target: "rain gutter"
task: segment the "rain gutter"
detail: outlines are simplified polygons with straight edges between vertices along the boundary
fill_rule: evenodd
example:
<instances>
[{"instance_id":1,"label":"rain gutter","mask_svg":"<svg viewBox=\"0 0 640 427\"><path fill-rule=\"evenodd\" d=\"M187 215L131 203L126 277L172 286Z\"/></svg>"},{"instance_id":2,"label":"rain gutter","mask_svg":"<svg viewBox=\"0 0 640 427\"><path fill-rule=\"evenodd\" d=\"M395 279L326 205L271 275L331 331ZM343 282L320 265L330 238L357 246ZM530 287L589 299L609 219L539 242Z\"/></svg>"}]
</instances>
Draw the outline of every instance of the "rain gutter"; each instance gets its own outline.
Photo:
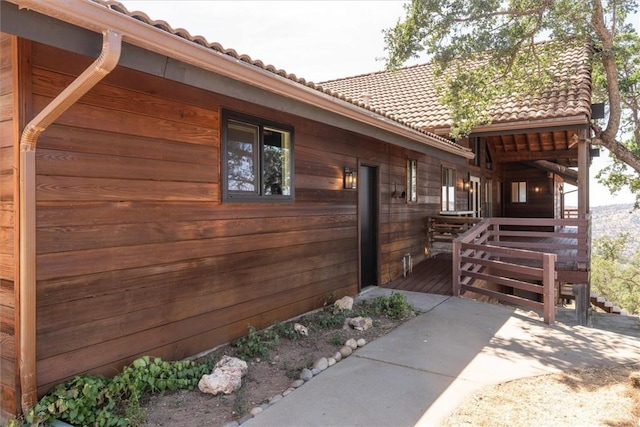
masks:
<instances>
[{"instance_id":1,"label":"rain gutter","mask_svg":"<svg viewBox=\"0 0 640 427\"><path fill-rule=\"evenodd\" d=\"M79 0L58 1L44 0L7 0L21 7L97 32L105 28L109 28L121 34L127 43L235 80L303 103L308 104L440 150L469 159L475 155L468 149L454 145L445 139L435 135L431 136L379 114L264 69L161 29L152 26L125 14L111 10L95 2Z\"/></svg>"},{"instance_id":2,"label":"rain gutter","mask_svg":"<svg viewBox=\"0 0 640 427\"><path fill-rule=\"evenodd\" d=\"M102 50L99 57L32 120L26 126L20 138L20 157L19 198L20 220L19 234L20 280L19 285L20 299L20 335L19 366L21 397L21 406L24 414L37 403L36 354L36 284L37 280L36 263L36 148L39 137L47 128L51 124L116 67L120 57L122 38L117 31L103 29L103 41Z\"/></svg>"}]
</instances>

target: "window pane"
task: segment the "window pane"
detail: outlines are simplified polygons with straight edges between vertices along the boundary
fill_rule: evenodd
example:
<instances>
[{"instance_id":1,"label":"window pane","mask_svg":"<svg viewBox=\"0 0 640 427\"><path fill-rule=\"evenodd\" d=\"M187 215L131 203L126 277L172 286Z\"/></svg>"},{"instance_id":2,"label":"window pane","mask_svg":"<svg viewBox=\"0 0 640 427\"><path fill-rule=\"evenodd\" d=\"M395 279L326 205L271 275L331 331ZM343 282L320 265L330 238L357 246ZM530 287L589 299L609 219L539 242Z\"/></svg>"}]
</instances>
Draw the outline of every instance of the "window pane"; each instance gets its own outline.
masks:
<instances>
[{"instance_id":1,"label":"window pane","mask_svg":"<svg viewBox=\"0 0 640 427\"><path fill-rule=\"evenodd\" d=\"M291 149L290 136L289 132L266 128L265 127L263 136L264 140L263 165L263 195L291 195Z\"/></svg>"},{"instance_id":2,"label":"window pane","mask_svg":"<svg viewBox=\"0 0 640 427\"><path fill-rule=\"evenodd\" d=\"M258 151L258 139L259 131L257 126L241 123L229 121L227 132L227 190L232 191L252 192L256 194L258 187L257 183Z\"/></svg>"},{"instance_id":3,"label":"window pane","mask_svg":"<svg viewBox=\"0 0 640 427\"><path fill-rule=\"evenodd\" d=\"M444 167L442 175L442 205L441 207L443 211L455 211L455 169L445 168Z\"/></svg>"},{"instance_id":4,"label":"window pane","mask_svg":"<svg viewBox=\"0 0 640 427\"><path fill-rule=\"evenodd\" d=\"M413 202L417 201L417 161L413 159L407 160L407 197L409 202Z\"/></svg>"},{"instance_id":5,"label":"window pane","mask_svg":"<svg viewBox=\"0 0 640 427\"><path fill-rule=\"evenodd\" d=\"M519 189L519 202L521 203L525 203L527 198L527 189L526 182L520 182Z\"/></svg>"}]
</instances>

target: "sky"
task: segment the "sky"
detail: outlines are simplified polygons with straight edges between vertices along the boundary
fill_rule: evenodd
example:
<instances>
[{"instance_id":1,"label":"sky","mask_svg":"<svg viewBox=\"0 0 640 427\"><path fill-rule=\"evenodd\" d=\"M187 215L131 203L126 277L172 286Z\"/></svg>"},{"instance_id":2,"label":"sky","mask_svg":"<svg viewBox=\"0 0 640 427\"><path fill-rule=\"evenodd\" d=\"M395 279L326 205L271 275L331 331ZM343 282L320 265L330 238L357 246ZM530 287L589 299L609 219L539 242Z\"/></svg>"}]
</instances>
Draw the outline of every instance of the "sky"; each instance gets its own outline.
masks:
<instances>
[{"instance_id":1,"label":"sky","mask_svg":"<svg viewBox=\"0 0 640 427\"><path fill-rule=\"evenodd\" d=\"M385 53L382 30L392 27L404 15L403 0L312 1L308 0L286 1L233 1L211 0L186 1L164 0L120 0L129 11L139 10L146 13L151 19L167 21L173 28L184 28L192 35L201 35L211 42L217 42L227 49L232 48L240 54L245 54L305 79L316 83L337 78L365 74L383 69ZM616 195L611 195L607 189L596 182L594 175L610 161L608 155L604 150L599 158L594 158L591 168L591 206L607 204L633 202L634 198L629 191L622 191ZM406 62L405 66L427 61L425 57ZM638 15L632 18L636 28L640 32L640 19ZM572 199L568 196L567 205L572 205Z\"/></svg>"}]
</instances>

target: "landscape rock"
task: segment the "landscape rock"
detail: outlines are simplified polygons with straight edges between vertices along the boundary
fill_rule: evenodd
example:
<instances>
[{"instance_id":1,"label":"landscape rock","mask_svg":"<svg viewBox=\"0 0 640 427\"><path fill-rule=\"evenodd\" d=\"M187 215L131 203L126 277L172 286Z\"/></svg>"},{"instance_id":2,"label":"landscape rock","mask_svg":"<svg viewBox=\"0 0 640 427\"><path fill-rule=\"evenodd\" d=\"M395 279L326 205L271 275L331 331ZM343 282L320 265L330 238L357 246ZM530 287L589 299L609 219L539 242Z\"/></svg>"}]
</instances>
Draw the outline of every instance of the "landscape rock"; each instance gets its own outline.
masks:
<instances>
[{"instance_id":1,"label":"landscape rock","mask_svg":"<svg viewBox=\"0 0 640 427\"><path fill-rule=\"evenodd\" d=\"M357 343L358 347L364 347L362 346L366 345L366 340L363 338L361 338L357 340Z\"/></svg>"},{"instance_id":2,"label":"landscape rock","mask_svg":"<svg viewBox=\"0 0 640 427\"><path fill-rule=\"evenodd\" d=\"M288 388L282 393L283 398L284 397L291 393L296 389L294 388L290 388L292 387Z\"/></svg>"},{"instance_id":3,"label":"landscape rock","mask_svg":"<svg viewBox=\"0 0 640 427\"><path fill-rule=\"evenodd\" d=\"M293 381L290 386L292 388L298 388L303 385L305 381L301 379L300 379Z\"/></svg>"},{"instance_id":4,"label":"landscape rock","mask_svg":"<svg viewBox=\"0 0 640 427\"><path fill-rule=\"evenodd\" d=\"M317 368L313 368L312 370L311 368L311 371L313 375L314 376L315 376L321 373L322 372L321 370Z\"/></svg>"},{"instance_id":5,"label":"landscape rock","mask_svg":"<svg viewBox=\"0 0 640 427\"><path fill-rule=\"evenodd\" d=\"M344 296L334 302L334 307L341 310L351 310L353 306L354 301L352 297L346 296Z\"/></svg>"},{"instance_id":6,"label":"landscape rock","mask_svg":"<svg viewBox=\"0 0 640 427\"><path fill-rule=\"evenodd\" d=\"M337 361L335 362L340 362L338 361L342 360L342 355L339 351L337 352L333 355L333 358Z\"/></svg>"},{"instance_id":7,"label":"landscape rock","mask_svg":"<svg viewBox=\"0 0 640 427\"><path fill-rule=\"evenodd\" d=\"M248 371L248 366L246 362L238 358L228 356L224 355L215 365L212 374L205 375L199 380L198 387L201 392L216 395L221 393L230 394L239 389L242 383L241 379Z\"/></svg>"},{"instance_id":8,"label":"landscape rock","mask_svg":"<svg viewBox=\"0 0 640 427\"><path fill-rule=\"evenodd\" d=\"M315 369L319 369L320 371L324 371L328 366L328 361L326 357L322 357L317 360L316 361L313 366Z\"/></svg>"},{"instance_id":9,"label":"landscape rock","mask_svg":"<svg viewBox=\"0 0 640 427\"><path fill-rule=\"evenodd\" d=\"M295 323L294 326L294 330L304 336L308 336L308 328L301 324L297 323Z\"/></svg>"},{"instance_id":10,"label":"landscape rock","mask_svg":"<svg viewBox=\"0 0 640 427\"><path fill-rule=\"evenodd\" d=\"M353 350L357 349L358 347L357 342L355 339L351 338L346 341L344 345L349 347ZM344 357L344 354L343 355Z\"/></svg>"},{"instance_id":11,"label":"landscape rock","mask_svg":"<svg viewBox=\"0 0 640 427\"><path fill-rule=\"evenodd\" d=\"M340 349L340 353L343 358L345 358L351 355L353 351L354 350L350 347L345 345Z\"/></svg>"},{"instance_id":12,"label":"landscape rock","mask_svg":"<svg viewBox=\"0 0 640 427\"><path fill-rule=\"evenodd\" d=\"M327 357L328 365L329 367L335 365L337 363L335 358L331 357L329 357L328 359Z\"/></svg>"},{"instance_id":13,"label":"landscape rock","mask_svg":"<svg viewBox=\"0 0 640 427\"><path fill-rule=\"evenodd\" d=\"M263 412L263 408L261 407L255 407L251 409L250 414L254 416L255 416L260 413Z\"/></svg>"},{"instance_id":14,"label":"landscape rock","mask_svg":"<svg viewBox=\"0 0 640 427\"><path fill-rule=\"evenodd\" d=\"M300 379L306 382L307 381L309 381L313 376L312 371L306 368L303 368L300 374Z\"/></svg>"},{"instance_id":15,"label":"landscape rock","mask_svg":"<svg viewBox=\"0 0 640 427\"><path fill-rule=\"evenodd\" d=\"M355 329L361 331L365 331L369 329L373 326L373 322L371 318L367 317L357 317L349 320L349 325Z\"/></svg>"},{"instance_id":16,"label":"landscape rock","mask_svg":"<svg viewBox=\"0 0 640 427\"><path fill-rule=\"evenodd\" d=\"M271 405L281 400L282 400L283 396L280 394L278 394L274 396L269 400L269 405Z\"/></svg>"}]
</instances>

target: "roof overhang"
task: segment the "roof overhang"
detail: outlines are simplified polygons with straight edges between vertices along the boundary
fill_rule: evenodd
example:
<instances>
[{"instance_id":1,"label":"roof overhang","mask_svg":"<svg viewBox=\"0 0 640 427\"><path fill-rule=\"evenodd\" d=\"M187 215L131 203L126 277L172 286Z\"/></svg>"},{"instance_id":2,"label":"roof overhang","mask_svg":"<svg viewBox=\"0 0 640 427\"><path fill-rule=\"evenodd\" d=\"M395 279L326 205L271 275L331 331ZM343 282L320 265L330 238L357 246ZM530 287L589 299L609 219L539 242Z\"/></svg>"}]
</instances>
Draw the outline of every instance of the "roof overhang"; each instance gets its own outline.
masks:
<instances>
[{"instance_id":1,"label":"roof overhang","mask_svg":"<svg viewBox=\"0 0 640 427\"><path fill-rule=\"evenodd\" d=\"M100 34L107 28L122 34L123 41L146 50L163 55L207 71L215 73L257 88L325 110L366 125L406 138L419 144L469 159L474 156L471 151L453 144L442 137L428 134L333 96L219 52L145 23L125 14L111 10L102 5L89 1L60 2L47 0L5 0L17 5L19 9L27 9Z\"/></svg>"},{"instance_id":2,"label":"roof overhang","mask_svg":"<svg viewBox=\"0 0 640 427\"><path fill-rule=\"evenodd\" d=\"M504 134L531 133L556 129L577 129L589 126L589 117L585 114L541 120L528 120L481 125L473 128L471 134L475 136L486 136ZM438 135L444 136L449 135L450 127L439 127L441 128L430 129L430 131Z\"/></svg>"}]
</instances>

